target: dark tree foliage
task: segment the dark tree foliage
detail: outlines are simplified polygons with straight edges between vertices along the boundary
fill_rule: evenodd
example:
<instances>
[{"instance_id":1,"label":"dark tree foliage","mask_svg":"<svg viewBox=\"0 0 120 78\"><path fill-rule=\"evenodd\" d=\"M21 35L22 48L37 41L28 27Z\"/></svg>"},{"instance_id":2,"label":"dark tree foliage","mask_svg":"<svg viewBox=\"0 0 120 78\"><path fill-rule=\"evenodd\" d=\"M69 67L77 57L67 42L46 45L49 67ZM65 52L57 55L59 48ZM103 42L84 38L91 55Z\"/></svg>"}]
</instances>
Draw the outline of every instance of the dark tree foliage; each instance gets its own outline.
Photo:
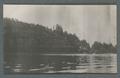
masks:
<instances>
[{"instance_id":1,"label":"dark tree foliage","mask_svg":"<svg viewBox=\"0 0 120 78\"><path fill-rule=\"evenodd\" d=\"M80 48L79 49L80 45L80 41L76 35L74 34L70 34L65 31L64 33L63 30L61 26L57 24L55 30L49 29L48 28L41 25L30 24L18 21L13 19L5 18L4 22L5 26L5 31L6 29L5 35L5 39L8 39L6 40L5 41L5 45L7 49L4 49L9 51L12 53L25 53L23 54L28 53L36 53L41 54L46 53L50 54L48 53L78 53Z\"/></svg>"},{"instance_id":2,"label":"dark tree foliage","mask_svg":"<svg viewBox=\"0 0 120 78\"><path fill-rule=\"evenodd\" d=\"M92 44L91 52L94 53L100 54L107 53L116 53L116 46L114 46L111 44L102 43L95 41L97 42L94 42L93 46Z\"/></svg>"},{"instance_id":3,"label":"dark tree foliage","mask_svg":"<svg viewBox=\"0 0 120 78\"><path fill-rule=\"evenodd\" d=\"M14 54L17 53L36 53L40 54L47 53L90 53L89 51L93 50L93 53L114 53L116 48L111 44L102 43L95 41L91 48L90 48L89 42L88 44L86 40L81 40L74 34L68 33L67 31L63 31L62 26L61 26L57 24L55 29L53 30L41 25L30 24L19 21L16 19L5 18L4 20L5 30L4 39L5 45L5 52L14 53Z\"/></svg>"},{"instance_id":4,"label":"dark tree foliage","mask_svg":"<svg viewBox=\"0 0 120 78\"><path fill-rule=\"evenodd\" d=\"M81 40L80 43L80 52L83 53L90 53L90 47L89 43L86 42L86 40Z\"/></svg>"}]
</instances>

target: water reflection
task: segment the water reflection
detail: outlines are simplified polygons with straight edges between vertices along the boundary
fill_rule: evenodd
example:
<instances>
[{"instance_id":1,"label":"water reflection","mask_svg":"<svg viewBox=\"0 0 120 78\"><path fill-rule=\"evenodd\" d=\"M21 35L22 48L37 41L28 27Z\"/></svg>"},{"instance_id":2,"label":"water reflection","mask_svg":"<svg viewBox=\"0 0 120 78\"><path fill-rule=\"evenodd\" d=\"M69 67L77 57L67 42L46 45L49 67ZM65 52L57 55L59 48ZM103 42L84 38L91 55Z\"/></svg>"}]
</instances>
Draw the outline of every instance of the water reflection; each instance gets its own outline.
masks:
<instances>
[{"instance_id":1,"label":"water reflection","mask_svg":"<svg viewBox=\"0 0 120 78\"><path fill-rule=\"evenodd\" d=\"M18 64L10 65L6 64L5 67L5 73L35 73L33 74L42 73L116 73L117 71L117 55L115 54L76 54L68 55L66 54L62 55L58 54L60 55L54 54L46 54L42 55L35 56L38 57L42 58L40 59L39 59L35 62L30 62L27 64L23 63L25 64ZM32 58L32 56L29 57Z\"/></svg>"}]
</instances>

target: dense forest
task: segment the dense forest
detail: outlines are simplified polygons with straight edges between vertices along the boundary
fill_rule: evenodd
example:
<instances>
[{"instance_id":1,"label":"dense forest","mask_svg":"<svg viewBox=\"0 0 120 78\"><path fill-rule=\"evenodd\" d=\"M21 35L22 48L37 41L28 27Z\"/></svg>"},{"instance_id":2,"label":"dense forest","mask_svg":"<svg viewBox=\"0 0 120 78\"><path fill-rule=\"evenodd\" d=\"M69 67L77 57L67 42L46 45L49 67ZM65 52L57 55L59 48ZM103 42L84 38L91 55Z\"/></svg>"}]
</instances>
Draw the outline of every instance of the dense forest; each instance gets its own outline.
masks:
<instances>
[{"instance_id":1,"label":"dense forest","mask_svg":"<svg viewBox=\"0 0 120 78\"><path fill-rule=\"evenodd\" d=\"M52 53L65 54L70 53L68 54L81 53L98 53L96 54L105 53L116 53L116 46L114 46L111 44L103 43L95 41L93 45L90 48L90 44L85 40L81 40L74 34L72 34L66 31L63 31L63 27L57 24L55 28L53 29L48 28L42 25L34 24L25 23L17 20L17 19L4 18L5 31L4 36L4 49L6 53L21 53L41 54L48 53L46 54Z\"/></svg>"}]
</instances>

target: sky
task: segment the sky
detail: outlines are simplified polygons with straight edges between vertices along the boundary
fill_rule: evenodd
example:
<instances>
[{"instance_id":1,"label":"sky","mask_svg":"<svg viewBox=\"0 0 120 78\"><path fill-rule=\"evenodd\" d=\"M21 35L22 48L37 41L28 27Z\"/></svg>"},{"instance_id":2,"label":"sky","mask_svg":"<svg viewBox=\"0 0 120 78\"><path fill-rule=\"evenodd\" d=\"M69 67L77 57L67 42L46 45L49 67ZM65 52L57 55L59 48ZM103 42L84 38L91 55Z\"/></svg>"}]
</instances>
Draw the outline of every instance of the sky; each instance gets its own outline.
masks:
<instances>
[{"instance_id":1,"label":"sky","mask_svg":"<svg viewBox=\"0 0 120 78\"><path fill-rule=\"evenodd\" d=\"M4 17L15 18L19 20L24 22L38 24L43 25L49 28L53 28L57 23L58 24L62 26L64 31L68 31L70 33L76 34L79 39L81 40L85 39L86 41L92 45L95 42L93 41L98 41L103 43L103 42L107 43L111 43L114 45L116 45L116 32L117 34L116 27L116 5L4 5L3 8L3 15Z\"/></svg>"}]
</instances>

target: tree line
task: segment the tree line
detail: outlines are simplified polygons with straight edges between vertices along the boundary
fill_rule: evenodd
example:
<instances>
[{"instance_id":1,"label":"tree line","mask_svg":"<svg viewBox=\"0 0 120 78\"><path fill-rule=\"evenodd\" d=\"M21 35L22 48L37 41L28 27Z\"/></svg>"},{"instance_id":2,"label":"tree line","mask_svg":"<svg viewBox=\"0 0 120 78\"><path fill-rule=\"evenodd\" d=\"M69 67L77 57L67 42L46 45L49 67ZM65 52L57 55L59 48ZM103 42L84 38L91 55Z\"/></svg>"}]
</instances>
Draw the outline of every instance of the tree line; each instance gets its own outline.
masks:
<instances>
[{"instance_id":1,"label":"tree line","mask_svg":"<svg viewBox=\"0 0 120 78\"><path fill-rule=\"evenodd\" d=\"M21 53L37 54L52 53L56 53L60 54L62 53L64 54L71 53L69 54L74 53L94 53L98 54L105 53L116 53L116 46L113 46L110 42L110 44L98 42L99 41L95 41L91 47L90 48L90 44L85 40L81 40L75 35L77 34L72 34L66 31L63 31L63 30L62 26L57 24L55 28L53 29L48 28L42 25L35 24L31 24L19 21L16 19L4 18L5 33L4 34L4 49L6 53L14 53L12 54Z\"/></svg>"}]
</instances>

